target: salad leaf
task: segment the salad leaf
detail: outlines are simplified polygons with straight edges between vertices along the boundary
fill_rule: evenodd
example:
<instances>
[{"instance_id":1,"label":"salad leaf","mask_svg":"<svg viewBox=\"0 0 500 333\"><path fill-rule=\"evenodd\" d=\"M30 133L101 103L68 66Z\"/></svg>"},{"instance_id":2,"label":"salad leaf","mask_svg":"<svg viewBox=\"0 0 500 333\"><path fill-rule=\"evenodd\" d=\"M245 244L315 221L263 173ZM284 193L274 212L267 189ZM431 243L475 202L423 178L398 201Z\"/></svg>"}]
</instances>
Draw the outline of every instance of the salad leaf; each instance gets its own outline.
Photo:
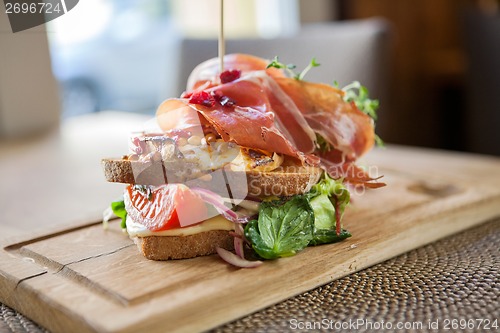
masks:
<instances>
[{"instance_id":1,"label":"salad leaf","mask_svg":"<svg viewBox=\"0 0 500 333\"><path fill-rule=\"evenodd\" d=\"M264 259L275 259L281 257L292 256L309 245L316 245L341 241L351 235L347 230L340 230L337 234L337 223L340 229L340 220L350 199L349 193L341 181L332 179L325 173L322 180L312 187L311 191L304 195L295 196L288 200L263 201L260 206L258 220L252 220L245 226L245 237L251 244L255 252Z\"/></svg>"},{"instance_id":2,"label":"salad leaf","mask_svg":"<svg viewBox=\"0 0 500 333\"><path fill-rule=\"evenodd\" d=\"M327 244L332 243L339 242L347 238L353 236L346 230L342 229L341 233L337 234L336 230L322 229L315 229L314 233L314 237L312 241L311 241L309 245L315 246L316 245Z\"/></svg>"},{"instance_id":3,"label":"salad leaf","mask_svg":"<svg viewBox=\"0 0 500 333\"><path fill-rule=\"evenodd\" d=\"M125 204L123 200L119 201L116 201L111 203L111 208L116 216L122 219L121 223L121 227L122 229L126 229L126 223L127 213L125 209Z\"/></svg>"},{"instance_id":4,"label":"salad leaf","mask_svg":"<svg viewBox=\"0 0 500 333\"><path fill-rule=\"evenodd\" d=\"M272 259L294 255L299 251L303 249L309 244L313 237L314 221L314 214L307 197L303 195L297 196L286 202L280 201L263 202L260 207L258 220L253 220L248 223L245 229L245 236L251 243L253 248L258 255L266 259Z\"/></svg>"},{"instance_id":5,"label":"salad leaf","mask_svg":"<svg viewBox=\"0 0 500 333\"><path fill-rule=\"evenodd\" d=\"M377 147L380 147L385 148L385 144L383 140L376 134L375 135L375 142Z\"/></svg>"},{"instance_id":6,"label":"salad leaf","mask_svg":"<svg viewBox=\"0 0 500 333\"><path fill-rule=\"evenodd\" d=\"M343 185L342 180L336 180L332 178L325 172L322 179L316 184L312 187L310 191L307 195L311 198L315 197L315 196L323 194L332 197L332 196L344 202L343 209L349 202L350 197L348 189Z\"/></svg>"},{"instance_id":7,"label":"salad leaf","mask_svg":"<svg viewBox=\"0 0 500 333\"><path fill-rule=\"evenodd\" d=\"M310 204L314 212L315 221L314 222L315 229L330 229L335 228L335 224L336 220L335 215L335 210L333 205L329 197L324 194L320 194L310 200Z\"/></svg>"},{"instance_id":8,"label":"salad leaf","mask_svg":"<svg viewBox=\"0 0 500 333\"><path fill-rule=\"evenodd\" d=\"M344 212L350 200L350 196L349 192L341 182L330 178L325 172L323 180L314 185L308 195L310 204L314 212L314 223L313 238L309 245L316 245L340 241L352 235L344 229L337 235L337 223L341 223L337 219L341 220Z\"/></svg>"}]
</instances>

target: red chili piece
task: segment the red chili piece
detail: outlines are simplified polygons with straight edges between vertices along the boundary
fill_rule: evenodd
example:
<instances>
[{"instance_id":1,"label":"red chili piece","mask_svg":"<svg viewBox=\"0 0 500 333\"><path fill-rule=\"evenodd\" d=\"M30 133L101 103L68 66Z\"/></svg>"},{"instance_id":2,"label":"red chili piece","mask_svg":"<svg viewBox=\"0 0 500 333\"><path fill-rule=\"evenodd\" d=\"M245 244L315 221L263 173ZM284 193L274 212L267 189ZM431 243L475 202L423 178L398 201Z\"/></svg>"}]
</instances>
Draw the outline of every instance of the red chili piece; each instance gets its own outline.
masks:
<instances>
[{"instance_id":1,"label":"red chili piece","mask_svg":"<svg viewBox=\"0 0 500 333\"><path fill-rule=\"evenodd\" d=\"M224 106L233 106L236 104L235 101L227 96L223 95L220 91L215 91L211 93L215 100L215 101Z\"/></svg>"},{"instance_id":2,"label":"red chili piece","mask_svg":"<svg viewBox=\"0 0 500 333\"><path fill-rule=\"evenodd\" d=\"M224 83L228 83L240 78L241 76L241 71L236 69L234 70L227 70L221 73L220 76L221 83L226 84Z\"/></svg>"},{"instance_id":3,"label":"red chili piece","mask_svg":"<svg viewBox=\"0 0 500 333\"><path fill-rule=\"evenodd\" d=\"M194 93L193 93L189 100L189 103L201 105L208 107L212 107L215 105L215 101L214 97L205 91L199 91Z\"/></svg>"}]
</instances>

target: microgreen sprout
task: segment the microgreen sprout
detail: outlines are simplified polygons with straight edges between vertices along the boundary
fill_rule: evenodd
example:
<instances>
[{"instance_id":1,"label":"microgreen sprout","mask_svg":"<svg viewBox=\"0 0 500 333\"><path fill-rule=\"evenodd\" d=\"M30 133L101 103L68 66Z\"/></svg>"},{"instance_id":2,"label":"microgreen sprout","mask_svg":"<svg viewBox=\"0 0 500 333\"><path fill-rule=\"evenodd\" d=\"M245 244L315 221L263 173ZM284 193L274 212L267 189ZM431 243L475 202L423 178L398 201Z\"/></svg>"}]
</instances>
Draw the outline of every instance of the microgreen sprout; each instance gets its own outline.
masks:
<instances>
[{"instance_id":1,"label":"microgreen sprout","mask_svg":"<svg viewBox=\"0 0 500 333\"><path fill-rule=\"evenodd\" d=\"M319 67L320 65L321 64L317 63L316 58L313 57L308 65L301 73L294 76L295 79L299 80L303 80L304 76L313 68L315 67Z\"/></svg>"},{"instance_id":2,"label":"microgreen sprout","mask_svg":"<svg viewBox=\"0 0 500 333\"><path fill-rule=\"evenodd\" d=\"M286 72L289 77L292 77L297 80L302 80L309 71L309 70L313 68L321 65L315 60L317 59L313 57L309 64L308 65L302 72L298 73L298 74L293 71L297 67L293 64L285 64L280 62L278 56L275 56L275 57L272 61L267 67L268 68L275 68L282 69Z\"/></svg>"}]
</instances>

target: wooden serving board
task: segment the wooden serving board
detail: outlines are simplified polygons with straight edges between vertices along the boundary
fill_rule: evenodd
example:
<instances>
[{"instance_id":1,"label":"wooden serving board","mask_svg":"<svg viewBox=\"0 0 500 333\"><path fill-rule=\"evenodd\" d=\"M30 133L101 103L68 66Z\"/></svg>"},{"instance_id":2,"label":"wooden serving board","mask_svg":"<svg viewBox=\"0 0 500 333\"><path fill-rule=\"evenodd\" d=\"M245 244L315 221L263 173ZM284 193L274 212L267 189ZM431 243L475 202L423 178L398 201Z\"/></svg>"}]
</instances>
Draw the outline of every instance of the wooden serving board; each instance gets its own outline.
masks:
<instances>
[{"instance_id":1,"label":"wooden serving board","mask_svg":"<svg viewBox=\"0 0 500 333\"><path fill-rule=\"evenodd\" d=\"M228 265L216 256L165 262L148 261L139 254L134 244L119 229L117 222L111 223L110 230L105 231L97 221L70 229L59 229L3 243L0 252L0 300L55 332L165 332L169 331L192 332L206 330L246 315L288 298L446 236L477 225L500 214L500 159L397 147L390 147L385 150L375 150L364 160L369 165L376 165L388 187L353 196L353 202L345 215L344 226L353 233L352 237L340 243L309 248L293 257L268 262L256 269L237 269Z\"/></svg>"}]
</instances>

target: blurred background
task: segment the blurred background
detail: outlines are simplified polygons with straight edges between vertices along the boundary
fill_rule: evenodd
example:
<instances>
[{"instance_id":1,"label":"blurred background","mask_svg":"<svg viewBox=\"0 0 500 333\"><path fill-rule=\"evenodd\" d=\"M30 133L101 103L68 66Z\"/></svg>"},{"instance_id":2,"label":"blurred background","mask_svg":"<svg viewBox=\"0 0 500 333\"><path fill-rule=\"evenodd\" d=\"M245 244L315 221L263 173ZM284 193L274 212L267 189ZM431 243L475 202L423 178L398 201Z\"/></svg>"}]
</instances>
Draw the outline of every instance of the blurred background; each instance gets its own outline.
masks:
<instances>
[{"instance_id":1,"label":"blurred background","mask_svg":"<svg viewBox=\"0 0 500 333\"><path fill-rule=\"evenodd\" d=\"M331 83L335 80L344 81L350 78L345 72L351 72L354 79L367 78L365 83L375 97L381 100L377 130L385 142L500 155L500 0L226 0L226 34L231 52L251 52L254 44L255 54L272 57L277 54L286 63L297 61L298 68L304 68L303 56L313 57L314 47L305 45L314 42L322 54L332 54L331 58L317 58L323 66L307 77ZM50 48L50 60L59 91L62 121L79 115L111 109L153 115L159 103L166 98L180 96L189 71L200 59L216 55L215 39L218 31L218 0L83 0L69 12L45 26ZM351 47L368 42L351 31L351 22L363 22L367 20L382 40L349 65ZM269 45L288 43L288 53L268 54L275 49ZM258 44L264 39L268 44Z\"/></svg>"}]
</instances>

